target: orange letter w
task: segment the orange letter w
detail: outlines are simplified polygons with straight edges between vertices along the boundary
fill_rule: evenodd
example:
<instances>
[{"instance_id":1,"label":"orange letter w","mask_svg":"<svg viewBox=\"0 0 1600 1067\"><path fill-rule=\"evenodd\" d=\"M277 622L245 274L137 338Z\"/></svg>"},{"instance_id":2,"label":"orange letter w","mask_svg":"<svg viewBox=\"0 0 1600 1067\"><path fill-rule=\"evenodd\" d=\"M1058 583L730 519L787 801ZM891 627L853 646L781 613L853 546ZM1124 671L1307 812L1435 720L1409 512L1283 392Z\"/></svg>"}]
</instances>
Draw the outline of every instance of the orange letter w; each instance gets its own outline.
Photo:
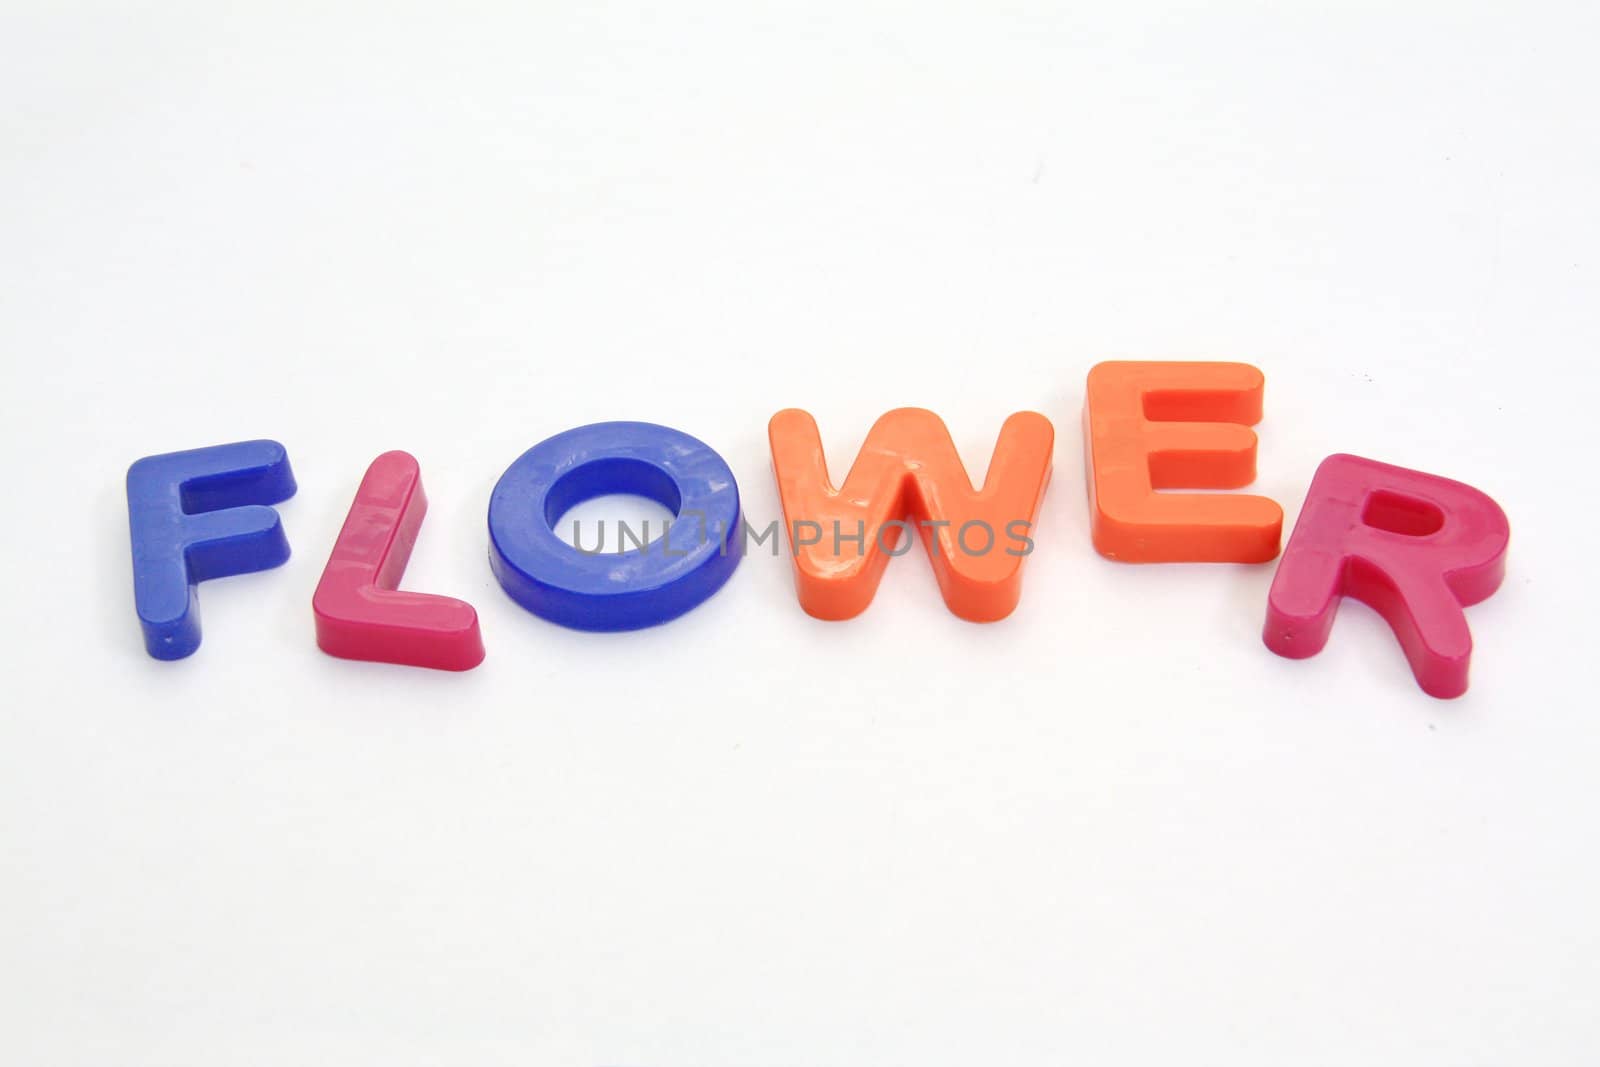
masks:
<instances>
[{"instance_id":1,"label":"orange letter w","mask_svg":"<svg viewBox=\"0 0 1600 1067\"><path fill-rule=\"evenodd\" d=\"M1033 544L1029 534L1049 477L1054 433L1050 421L1036 412L1013 413L1003 424L982 489L974 489L943 421L931 411L906 407L886 413L874 424L841 489L831 483L816 422L808 412L788 408L770 419L769 434L775 475L791 547L800 606L810 615L831 621L853 617L869 606L890 557L903 553L902 534L913 520L929 552L943 597L952 613L971 621L997 621L1013 611L1020 597L1022 565Z\"/></svg>"}]
</instances>

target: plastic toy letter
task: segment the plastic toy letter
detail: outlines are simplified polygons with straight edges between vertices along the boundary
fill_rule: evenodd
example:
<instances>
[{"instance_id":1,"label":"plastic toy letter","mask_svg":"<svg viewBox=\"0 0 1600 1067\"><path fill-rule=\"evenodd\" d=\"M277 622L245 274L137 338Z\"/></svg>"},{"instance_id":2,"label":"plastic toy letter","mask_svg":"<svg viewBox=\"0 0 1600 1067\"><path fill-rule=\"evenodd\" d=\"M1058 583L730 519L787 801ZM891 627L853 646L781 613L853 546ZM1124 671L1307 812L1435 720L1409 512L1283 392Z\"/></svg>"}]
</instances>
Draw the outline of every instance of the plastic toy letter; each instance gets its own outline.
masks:
<instances>
[{"instance_id":1,"label":"plastic toy letter","mask_svg":"<svg viewBox=\"0 0 1600 1067\"><path fill-rule=\"evenodd\" d=\"M1270 650L1288 658L1310 658L1327 644L1340 597L1349 596L1364 601L1385 617L1396 634L1422 690L1438 698L1454 698L1466 692L1472 641L1462 607L1484 600L1496 591L1504 577L1510 526L1501 508L1483 492L1458 482L1349 455L1333 455L1320 464L1270 589L1264 639Z\"/></svg>"},{"instance_id":2,"label":"plastic toy letter","mask_svg":"<svg viewBox=\"0 0 1600 1067\"><path fill-rule=\"evenodd\" d=\"M1011 415L1002 427L982 489L974 489L943 421L931 411L906 407L884 414L874 425L842 487L835 489L829 478L817 424L809 413L794 408L778 412L768 424L773 465L791 546L799 602L807 614L838 621L858 615L870 604L884 571L906 531L914 526L929 552L945 603L956 616L972 621L994 621L1009 615L1020 601L1022 564L1032 547L1030 532L1049 479L1054 435L1052 424L1041 414L1025 411Z\"/></svg>"},{"instance_id":3,"label":"plastic toy letter","mask_svg":"<svg viewBox=\"0 0 1600 1067\"><path fill-rule=\"evenodd\" d=\"M1264 376L1252 365L1228 362L1105 362L1090 369L1084 409L1092 542L1103 557L1126 562L1266 562L1278 554L1283 516L1280 506L1267 497L1235 494L1157 493L1163 489L1235 489L1255 479L1257 438L1250 428L1262 418Z\"/></svg>"},{"instance_id":4,"label":"plastic toy letter","mask_svg":"<svg viewBox=\"0 0 1600 1067\"><path fill-rule=\"evenodd\" d=\"M136 607L150 656L170 661L191 655L201 643L196 582L277 567L288 559L290 551L277 511L269 506L294 496L296 485L283 445L269 440L255 440L141 458L130 467L126 478Z\"/></svg>"},{"instance_id":5,"label":"plastic toy letter","mask_svg":"<svg viewBox=\"0 0 1600 1067\"><path fill-rule=\"evenodd\" d=\"M589 631L624 631L655 625L674 619L707 600L730 579L742 556L742 521L737 483L725 460L706 443L673 428L648 423L619 421L584 425L550 437L529 449L510 465L492 491L488 514L491 569L507 594L527 610L558 625ZM675 516L658 537L628 552L590 554L562 540L554 525L577 503L609 494L636 494L658 502Z\"/></svg>"},{"instance_id":6,"label":"plastic toy letter","mask_svg":"<svg viewBox=\"0 0 1600 1067\"><path fill-rule=\"evenodd\" d=\"M470 603L447 597L397 590L428 508L416 459L402 450L381 454L367 470L313 597L318 646L333 656L459 671L476 667L486 656L476 613Z\"/></svg>"}]
</instances>

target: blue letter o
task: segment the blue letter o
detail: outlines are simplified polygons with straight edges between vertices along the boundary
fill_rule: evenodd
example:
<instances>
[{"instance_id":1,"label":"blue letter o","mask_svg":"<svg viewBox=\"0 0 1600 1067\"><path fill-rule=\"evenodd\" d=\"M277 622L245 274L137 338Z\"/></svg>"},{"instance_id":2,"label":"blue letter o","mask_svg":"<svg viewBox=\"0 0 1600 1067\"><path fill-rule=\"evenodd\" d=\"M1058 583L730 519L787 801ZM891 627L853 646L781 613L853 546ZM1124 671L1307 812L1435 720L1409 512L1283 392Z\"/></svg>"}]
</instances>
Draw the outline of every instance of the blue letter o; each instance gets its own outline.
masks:
<instances>
[{"instance_id":1,"label":"blue letter o","mask_svg":"<svg viewBox=\"0 0 1600 1067\"><path fill-rule=\"evenodd\" d=\"M637 629L674 619L708 598L728 580L739 561L741 517L737 485L731 469L717 452L696 438L667 427L641 422L610 422L587 425L558 434L529 449L506 470L492 492L488 514L491 566L502 587L517 603L542 618L575 629L601 631ZM583 501L608 494L632 494L654 499L676 515L666 534L638 550L617 554L586 554L562 541L553 529L566 510Z\"/></svg>"}]
</instances>

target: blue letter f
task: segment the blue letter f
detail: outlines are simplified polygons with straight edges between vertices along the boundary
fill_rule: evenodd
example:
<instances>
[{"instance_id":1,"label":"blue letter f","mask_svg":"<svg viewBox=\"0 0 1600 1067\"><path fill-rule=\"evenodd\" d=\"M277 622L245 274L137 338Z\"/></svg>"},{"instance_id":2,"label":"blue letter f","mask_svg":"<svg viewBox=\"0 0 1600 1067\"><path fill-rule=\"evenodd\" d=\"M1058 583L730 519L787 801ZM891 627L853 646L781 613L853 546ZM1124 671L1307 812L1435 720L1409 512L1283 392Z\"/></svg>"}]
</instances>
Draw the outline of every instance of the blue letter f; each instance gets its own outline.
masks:
<instances>
[{"instance_id":1,"label":"blue letter f","mask_svg":"<svg viewBox=\"0 0 1600 1067\"><path fill-rule=\"evenodd\" d=\"M167 661L192 655L201 642L195 582L275 567L288 560L290 549L277 512L269 506L293 496L296 486L283 445L269 440L254 440L147 457L136 461L128 470L127 483L136 606L149 655Z\"/></svg>"}]
</instances>

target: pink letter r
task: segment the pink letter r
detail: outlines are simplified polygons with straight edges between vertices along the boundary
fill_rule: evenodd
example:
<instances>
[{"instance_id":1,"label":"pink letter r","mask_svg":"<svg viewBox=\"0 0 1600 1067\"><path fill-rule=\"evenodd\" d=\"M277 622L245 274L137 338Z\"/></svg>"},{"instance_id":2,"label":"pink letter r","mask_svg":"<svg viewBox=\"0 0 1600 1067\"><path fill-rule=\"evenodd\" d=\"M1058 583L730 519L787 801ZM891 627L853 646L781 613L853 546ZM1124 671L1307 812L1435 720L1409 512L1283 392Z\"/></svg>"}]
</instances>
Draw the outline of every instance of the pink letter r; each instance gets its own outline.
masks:
<instances>
[{"instance_id":1,"label":"pink letter r","mask_svg":"<svg viewBox=\"0 0 1600 1067\"><path fill-rule=\"evenodd\" d=\"M1422 689L1437 698L1454 698L1467 691L1471 638L1462 607L1484 600L1501 586L1510 527L1502 509L1482 491L1452 480L1348 455L1333 455L1320 464L1271 586L1263 638L1270 650L1289 658L1307 658L1322 650L1328 640L1339 600L1348 595L1369 604L1389 622Z\"/></svg>"}]
</instances>

